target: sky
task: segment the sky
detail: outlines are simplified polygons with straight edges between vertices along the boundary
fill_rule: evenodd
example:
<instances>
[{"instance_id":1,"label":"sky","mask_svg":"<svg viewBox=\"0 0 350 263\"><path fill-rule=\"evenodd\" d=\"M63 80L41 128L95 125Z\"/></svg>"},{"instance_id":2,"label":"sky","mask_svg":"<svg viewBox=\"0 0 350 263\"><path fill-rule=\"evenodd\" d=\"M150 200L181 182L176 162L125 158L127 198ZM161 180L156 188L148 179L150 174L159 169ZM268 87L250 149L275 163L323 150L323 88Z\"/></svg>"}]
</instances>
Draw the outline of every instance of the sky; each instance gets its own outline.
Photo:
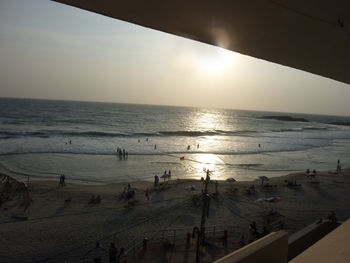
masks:
<instances>
[{"instance_id":1,"label":"sky","mask_svg":"<svg viewBox=\"0 0 350 263\"><path fill-rule=\"evenodd\" d=\"M198 42L142 27L47 0L0 0L0 97L54 99L149 104L221 108L339 115L350 116L350 108L348 104L350 96L350 85L287 67L250 57Z\"/></svg>"}]
</instances>

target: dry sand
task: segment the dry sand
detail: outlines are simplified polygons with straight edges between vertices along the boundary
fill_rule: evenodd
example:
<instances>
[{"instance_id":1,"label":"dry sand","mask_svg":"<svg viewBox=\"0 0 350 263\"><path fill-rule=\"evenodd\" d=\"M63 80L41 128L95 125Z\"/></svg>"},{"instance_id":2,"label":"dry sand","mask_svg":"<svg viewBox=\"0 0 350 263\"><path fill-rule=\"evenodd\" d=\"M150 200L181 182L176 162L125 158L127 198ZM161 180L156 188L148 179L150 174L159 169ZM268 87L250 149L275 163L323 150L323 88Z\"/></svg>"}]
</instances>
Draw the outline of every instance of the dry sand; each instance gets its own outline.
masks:
<instances>
[{"instance_id":1,"label":"dry sand","mask_svg":"<svg viewBox=\"0 0 350 263\"><path fill-rule=\"evenodd\" d=\"M156 190L150 182L132 182L131 187L137 188L135 197L130 199L120 198L126 183L96 186L69 184L62 188L58 188L58 182L50 181L32 181L29 185L29 192L33 202L27 210L18 206L22 199L14 194L11 201L7 201L0 206L0 262L65 262L83 262L92 259L92 255L84 256L87 251L92 248L97 240L108 250L110 242L114 242L118 248L123 247L129 248L130 242L135 239L140 242L146 231L148 237L157 236L156 230L179 228L191 229L200 224L200 205L199 198L203 184L197 180L172 180ZM219 182L219 194L215 195L215 184L209 185L209 191L212 195L207 225L221 225L230 226L230 235L239 239L243 232L247 231L250 222L255 220L260 231L265 221L261 214L272 209L282 215L280 218L286 230L292 233L323 217L327 216L331 210L335 211L338 218L343 221L350 217L350 169L345 169L341 176L319 171L315 179L307 178L303 172L270 179L268 183L277 187L263 187L260 180L252 182ZM101 195L102 201L98 204L88 204L92 195ZM283 180L296 180L302 187L288 187ZM280 197L280 202L257 201L259 198ZM256 194L247 194L246 189L251 185L255 185ZM151 199L146 198L145 191L148 187ZM189 186L194 186L197 190L187 190ZM0 193L5 188L2 183ZM316 180L320 183L310 183Z\"/></svg>"}]
</instances>

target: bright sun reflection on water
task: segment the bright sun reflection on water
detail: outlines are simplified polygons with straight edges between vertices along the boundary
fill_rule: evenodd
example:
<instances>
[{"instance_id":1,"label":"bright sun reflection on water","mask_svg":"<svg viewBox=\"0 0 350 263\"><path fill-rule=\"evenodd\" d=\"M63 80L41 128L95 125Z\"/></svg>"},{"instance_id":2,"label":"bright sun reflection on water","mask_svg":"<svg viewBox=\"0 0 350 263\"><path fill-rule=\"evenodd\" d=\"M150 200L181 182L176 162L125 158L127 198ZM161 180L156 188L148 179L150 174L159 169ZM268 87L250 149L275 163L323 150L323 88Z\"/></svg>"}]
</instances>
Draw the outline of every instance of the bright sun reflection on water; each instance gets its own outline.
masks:
<instances>
[{"instance_id":1,"label":"bright sun reflection on water","mask_svg":"<svg viewBox=\"0 0 350 263\"><path fill-rule=\"evenodd\" d=\"M201 111L191 118L191 128L195 130L202 131L208 131L223 130L225 129L225 125L224 120L220 112L212 111L214 112L205 112L207 111L201 112Z\"/></svg>"},{"instance_id":2,"label":"bright sun reflection on water","mask_svg":"<svg viewBox=\"0 0 350 263\"><path fill-rule=\"evenodd\" d=\"M203 111L199 110L194 116L191 116L190 123L192 131L199 131L203 133L202 139L197 140L198 146L196 155L195 153L190 157L193 161L191 164L192 168L197 171L198 178L206 176L204 170L208 169L213 172L211 178L214 179L220 179L221 175L220 171L225 163L219 156L209 152L215 152L214 147L213 149L214 143L216 148L222 148L217 145L223 142L219 141L214 134L227 129L224 116L220 110L207 110ZM201 154L202 151L207 153Z\"/></svg>"},{"instance_id":3,"label":"bright sun reflection on water","mask_svg":"<svg viewBox=\"0 0 350 263\"><path fill-rule=\"evenodd\" d=\"M217 165L224 164L224 162L217 156L213 154L199 154L194 157L195 162L195 166L200 172L209 169L209 170L214 172L214 174L217 169Z\"/></svg>"}]
</instances>

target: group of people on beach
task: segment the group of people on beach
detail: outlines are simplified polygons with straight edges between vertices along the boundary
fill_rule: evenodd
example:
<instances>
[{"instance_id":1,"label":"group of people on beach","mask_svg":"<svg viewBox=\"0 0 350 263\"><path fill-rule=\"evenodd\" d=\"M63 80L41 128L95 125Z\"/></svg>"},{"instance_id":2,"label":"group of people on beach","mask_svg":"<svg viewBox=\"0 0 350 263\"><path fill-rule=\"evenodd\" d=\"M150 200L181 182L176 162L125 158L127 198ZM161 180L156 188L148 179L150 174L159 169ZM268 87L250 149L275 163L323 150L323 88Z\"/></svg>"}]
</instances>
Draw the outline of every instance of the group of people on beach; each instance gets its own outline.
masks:
<instances>
[{"instance_id":1,"label":"group of people on beach","mask_svg":"<svg viewBox=\"0 0 350 263\"><path fill-rule=\"evenodd\" d=\"M125 160L128 159L128 152L124 149L120 149L122 148L117 147L117 155L118 155L120 160L123 159Z\"/></svg>"},{"instance_id":2,"label":"group of people on beach","mask_svg":"<svg viewBox=\"0 0 350 263\"><path fill-rule=\"evenodd\" d=\"M308 177L315 177L317 173L315 169L311 172L310 169L307 169L305 175ZM342 170L339 158L337 161L336 171L335 174L340 174L341 172L341 168ZM332 173L334 174L334 172L329 172L329 173L333 174Z\"/></svg>"},{"instance_id":3,"label":"group of people on beach","mask_svg":"<svg viewBox=\"0 0 350 263\"><path fill-rule=\"evenodd\" d=\"M315 169L311 172L310 173L310 169L307 169L306 172L306 176L309 177L315 177L317 173Z\"/></svg>"},{"instance_id":4,"label":"group of people on beach","mask_svg":"<svg viewBox=\"0 0 350 263\"><path fill-rule=\"evenodd\" d=\"M114 243L111 243L108 251L101 246L99 242L96 242L96 244L94 248L88 251L85 255L87 255L92 252L94 261L94 263L100 263L102 262L102 258L103 252L108 253L109 257L109 263L125 263L126 261L126 257L125 250L123 247L121 248L119 253L118 254L118 250Z\"/></svg>"},{"instance_id":5,"label":"group of people on beach","mask_svg":"<svg viewBox=\"0 0 350 263\"><path fill-rule=\"evenodd\" d=\"M165 182L166 179L169 179L167 180L171 179L171 171L170 169L167 173L166 169L163 174L160 178L163 178ZM159 176L156 174L154 177L154 185L155 187L159 186Z\"/></svg>"},{"instance_id":6,"label":"group of people on beach","mask_svg":"<svg viewBox=\"0 0 350 263\"><path fill-rule=\"evenodd\" d=\"M159 177L157 174L155 174L154 179L154 187L158 187L160 185L159 182L159 178L161 178L165 181L166 179L170 180L171 178L171 170L168 171L168 172L165 170L162 176Z\"/></svg>"}]
</instances>

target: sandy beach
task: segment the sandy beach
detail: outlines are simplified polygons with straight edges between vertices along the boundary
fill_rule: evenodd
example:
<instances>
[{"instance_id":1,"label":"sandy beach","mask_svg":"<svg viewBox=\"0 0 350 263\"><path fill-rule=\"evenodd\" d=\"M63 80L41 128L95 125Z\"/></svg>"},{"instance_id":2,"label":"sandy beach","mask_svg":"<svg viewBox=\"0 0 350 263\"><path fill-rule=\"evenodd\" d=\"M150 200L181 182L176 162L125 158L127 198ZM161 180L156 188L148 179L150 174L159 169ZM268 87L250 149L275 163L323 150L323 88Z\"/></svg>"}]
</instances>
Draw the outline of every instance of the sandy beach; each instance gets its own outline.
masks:
<instances>
[{"instance_id":1,"label":"sandy beach","mask_svg":"<svg viewBox=\"0 0 350 263\"><path fill-rule=\"evenodd\" d=\"M12 186L12 194L4 194L5 179L1 185L2 201L0 208L0 225L1 239L0 262L79 262L92 261L92 255L84 256L98 240L107 250L111 241L119 248L124 247L128 250L133 240L140 241L146 234L148 238L155 237L161 230L180 228L190 230L200 224L200 199L203 183L198 180L171 180L165 183L161 180L162 185L156 188L152 182L132 182L131 186L135 191L135 196L131 198L122 197L123 190L127 187L127 183L122 183L97 186L70 184L68 178L65 187L59 187L57 181L30 181L28 191L32 202L26 210L20 188ZM266 221L266 213L277 212L279 220L290 234L295 232L322 217L326 217L333 210L341 221L350 217L350 169L344 169L341 175L318 171L315 178L306 176L304 172L296 173L270 179L262 184L261 180L238 182L218 181L218 193L216 193L215 184L210 184L208 190L211 196L210 208L207 226L230 226L230 236L238 240L248 233L249 224L254 220L260 232ZM92 195L101 197L101 203L89 203ZM295 183L300 186L287 185L286 180ZM256 192L247 193L253 184ZM149 201L146 195L146 188L149 192ZM105 263L109 259L106 254Z\"/></svg>"}]
</instances>

